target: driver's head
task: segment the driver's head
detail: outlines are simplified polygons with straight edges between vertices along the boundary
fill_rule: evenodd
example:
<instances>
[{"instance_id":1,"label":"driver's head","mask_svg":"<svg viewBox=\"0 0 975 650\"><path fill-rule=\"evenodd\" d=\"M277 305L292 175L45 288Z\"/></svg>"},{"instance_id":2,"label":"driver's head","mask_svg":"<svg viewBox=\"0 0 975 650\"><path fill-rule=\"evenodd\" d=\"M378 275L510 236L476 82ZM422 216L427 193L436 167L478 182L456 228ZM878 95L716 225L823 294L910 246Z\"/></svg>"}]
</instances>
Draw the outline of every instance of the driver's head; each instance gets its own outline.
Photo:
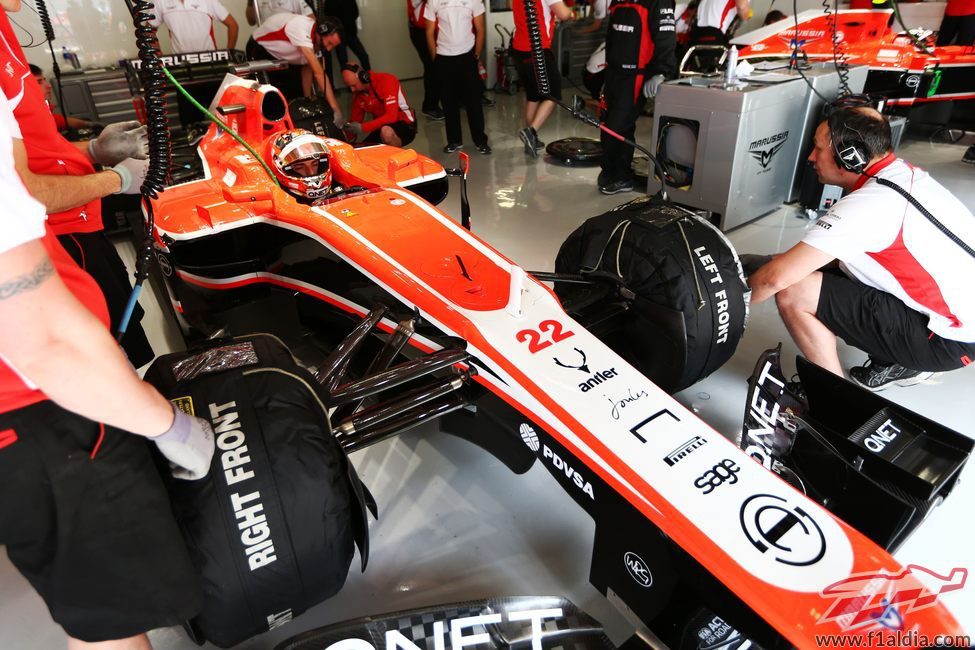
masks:
<instances>
[{"instance_id":1,"label":"driver's head","mask_svg":"<svg viewBox=\"0 0 975 650\"><path fill-rule=\"evenodd\" d=\"M300 129L283 132L274 137L271 146L271 161L277 177L288 190L305 198L320 198L328 195L331 183L331 173L328 146L323 138L310 132Z\"/></svg>"}]
</instances>

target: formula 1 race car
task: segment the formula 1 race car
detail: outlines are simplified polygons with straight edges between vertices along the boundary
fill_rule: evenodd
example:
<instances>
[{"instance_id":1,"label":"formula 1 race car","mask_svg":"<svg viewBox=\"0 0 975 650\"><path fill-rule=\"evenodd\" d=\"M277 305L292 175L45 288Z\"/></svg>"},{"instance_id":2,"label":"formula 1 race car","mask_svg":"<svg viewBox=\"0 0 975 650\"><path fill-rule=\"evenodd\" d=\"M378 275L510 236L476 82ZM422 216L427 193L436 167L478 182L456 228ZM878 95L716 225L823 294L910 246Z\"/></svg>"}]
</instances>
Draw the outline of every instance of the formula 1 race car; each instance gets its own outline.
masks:
<instances>
[{"instance_id":1,"label":"formula 1 race car","mask_svg":"<svg viewBox=\"0 0 975 650\"><path fill-rule=\"evenodd\" d=\"M879 603L883 580L860 580L865 576L897 576L902 591L922 592L924 587L880 546L758 464L648 378L650 362L612 339L640 337L636 330L621 338L606 323L633 313L638 302L616 279L529 274L436 207L449 174L462 175L412 151L383 146L359 147L326 138L332 185L301 201L279 185L255 155L288 157L285 150L268 153L293 127L283 97L271 86L228 76L212 107L250 147L250 151L214 124L198 146L206 178L168 188L153 200L155 250L175 309L186 332L208 335L221 330L231 334L295 323L306 334L353 328L352 335L320 344L323 358L303 362L319 366L336 438L345 450L354 450L445 413L444 429L489 450L515 472L524 472L540 457L560 460L543 463L565 490L596 522L591 581L604 595L612 591L666 644L679 648L692 622L721 620L741 646L816 648L820 634L848 635L863 643L896 629L931 637L963 633L943 604ZM739 265L719 266L707 247L689 239L698 218L674 205L649 206L659 224L674 224L683 238L668 255L687 258L696 292L691 311L713 313L718 332L733 308L745 311ZM378 352L353 380L354 355L366 349L373 333L379 335ZM836 605L837 585L847 585L858 579L856 596ZM564 289L577 283L587 289L569 307ZM277 610L259 613L269 629L283 620ZM619 264L619 248L615 243L598 256ZM739 305L729 307L728 293L737 284ZM670 350L676 343L660 339L653 344ZM686 647L703 647L707 634ZM224 481L224 471L207 480ZM555 281L559 294L542 281ZM678 377L670 389L688 383Z\"/></svg>"},{"instance_id":2,"label":"formula 1 race car","mask_svg":"<svg viewBox=\"0 0 975 650\"><path fill-rule=\"evenodd\" d=\"M730 42L739 48L739 58L753 62L775 60L787 61L793 57L797 39L800 52L811 61L833 61L838 58L850 65L867 65L869 69L863 92L886 97L891 105L904 107L931 102L975 100L975 48L960 46L935 46L930 42L919 44L911 37L892 28L893 10L865 10L843 9L829 15L817 10L808 10L799 14L796 21L788 18L737 37Z\"/></svg>"}]
</instances>

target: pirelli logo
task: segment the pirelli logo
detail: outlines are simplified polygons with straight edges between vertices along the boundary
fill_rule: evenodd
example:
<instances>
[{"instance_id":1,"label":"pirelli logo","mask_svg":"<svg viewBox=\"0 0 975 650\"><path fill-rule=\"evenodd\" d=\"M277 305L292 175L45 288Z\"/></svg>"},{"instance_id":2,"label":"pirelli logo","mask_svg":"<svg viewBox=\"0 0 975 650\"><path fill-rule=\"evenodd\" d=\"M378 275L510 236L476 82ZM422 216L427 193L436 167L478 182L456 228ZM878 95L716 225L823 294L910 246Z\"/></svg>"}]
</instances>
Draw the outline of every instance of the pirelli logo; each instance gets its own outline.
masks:
<instances>
[{"instance_id":1,"label":"pirelli logo","mask_svg":"<svg viewBox=\"0 0 975 650\"><path fill-rule=\"evenodd\" d=\"M690 439L664 457L664 461L670 466L674 466L684 458L700 447L706 444L706 440L699 436L695 436Z\"/></svg>"}]
</instances>

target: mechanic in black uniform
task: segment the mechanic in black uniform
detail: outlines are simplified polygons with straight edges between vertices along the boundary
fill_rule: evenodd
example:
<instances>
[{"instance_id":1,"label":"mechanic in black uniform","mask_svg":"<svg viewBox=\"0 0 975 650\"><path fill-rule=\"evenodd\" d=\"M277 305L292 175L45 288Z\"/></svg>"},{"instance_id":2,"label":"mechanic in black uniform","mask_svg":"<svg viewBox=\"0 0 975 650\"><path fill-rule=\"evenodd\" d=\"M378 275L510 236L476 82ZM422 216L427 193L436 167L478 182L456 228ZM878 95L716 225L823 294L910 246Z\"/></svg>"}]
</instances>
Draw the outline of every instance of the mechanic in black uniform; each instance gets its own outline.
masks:
<instances>
[{"instance_id":1,"label":"mechanic in black uniform","mask_svg":"<svg viewBox=\"0 0 975 650\"><path fill-rule=\"evenodd\" d=\"M324 0L323 13L339 19L343 26L343 36L342 41L335 49L335 53L341 66L349 62L348 50L351 49L357 58L362 68L366 70L371 70L370 60L367 51L358 36L358 22L360 15L356 0ZM333 81L332 59L330 55L326 55L325 59L326 65L326 72L330 81Z\"/></svg>"},{"instance_id":2,"label":"mechanic in black uniform","mask_svg":"<svg viewBox=\"0 0 975 650\"><path fill-rule=\"evenodd\" d=\"M11 130L17 126L6 98L0 93L0 189L6 205L0 213L0 540L13 564L43 598L53 619L66 630L69 650L94 647L106 650L149 650L146 630L182 623L199 611L203 595L146 439L154 440L177 478L196 479L207 475L215 445L209 423L178 411L153 388L139 379L108 331L109 316L105 300L94 281L65 252L45 220L45 207L28 195L13 166Z\"/></svg>"},{"instance_id":3,"label":"mechanic in black uniform","mask_svg":"<svg viewBox=\"0 0 975 650\"><path fill-rule=\"evenodd\" d=\"M654 96L657 88L663 80L676 76L674 0L613 0L609 10L609 26L606 48L606 71L603 95L605 105L601 115L604 126L633 141L636 121L641 112L644 96ZM604 195L633 190L634 185L631 167L634 148L602 131L601 140L603 154L597 186Z\"/></svg>"}]
</instances>

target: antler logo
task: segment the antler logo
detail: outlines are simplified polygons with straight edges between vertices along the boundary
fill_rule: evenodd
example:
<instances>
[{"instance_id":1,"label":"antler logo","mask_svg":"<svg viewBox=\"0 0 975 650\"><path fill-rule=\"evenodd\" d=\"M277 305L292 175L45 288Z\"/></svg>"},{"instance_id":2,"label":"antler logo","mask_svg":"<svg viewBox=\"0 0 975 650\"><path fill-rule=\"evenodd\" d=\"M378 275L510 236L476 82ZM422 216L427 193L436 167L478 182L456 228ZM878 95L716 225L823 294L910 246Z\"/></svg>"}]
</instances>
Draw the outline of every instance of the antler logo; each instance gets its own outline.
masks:
<instances>
[{"instance_id":1,"label":"antler logo","mask_svg":"<svg viewBox=\"0 0 975 650\"><path fill-rule=\"evenodd\" d=\"M967 568L954 568L946 577L921 566L912 564L896 575L882 572L856 574L826 587L821 593L826 597L833 597L834 601L818 624L835 621L844 631L877 626L892 630L903 629L903 617L911 612L933 606L941 594L962 589L967 581L968 572ZM937 584L936 589L929 589L917 578L917 574L926 574L928 584Z\"/></svg>"},{"instance_id":2,"label":"antler logo","mask_svg":"<svg viewBox=\"0 0 975 650\"><path fill-rule=\"evenodd\" d=\"M783 147L787 140L789 132L785 131L753 142L749 145L749 152L759 163L763 169L767 169L776 153Z\"/></svg>"}]
</instances>

